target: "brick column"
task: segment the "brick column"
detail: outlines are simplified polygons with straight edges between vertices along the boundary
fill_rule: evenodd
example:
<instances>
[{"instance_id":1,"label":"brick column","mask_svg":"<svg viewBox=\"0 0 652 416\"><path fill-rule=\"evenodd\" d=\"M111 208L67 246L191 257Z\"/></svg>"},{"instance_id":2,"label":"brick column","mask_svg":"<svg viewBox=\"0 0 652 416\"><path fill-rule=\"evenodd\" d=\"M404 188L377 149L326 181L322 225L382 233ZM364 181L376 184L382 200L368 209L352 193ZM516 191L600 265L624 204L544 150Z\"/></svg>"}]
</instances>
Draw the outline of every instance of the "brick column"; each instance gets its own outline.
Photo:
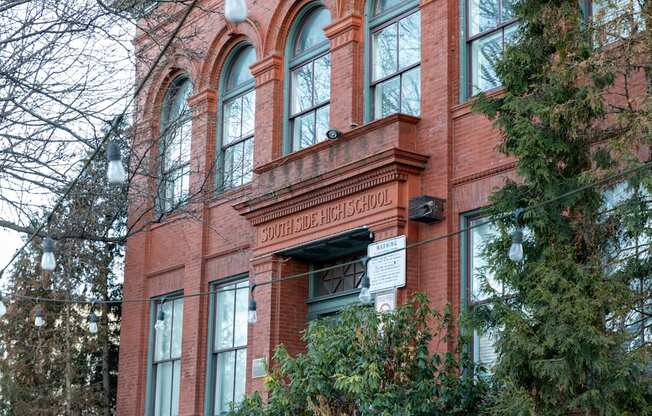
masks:
<instances>
[{"instance_id":1,"label":"brick column","mask_svg":"<svg viewBox=\"0 0 652 416\"><path fill-rule=\"evenodd\" d=\"M188 207L194 218L184 224L186 236L196 243L189 245L186 252L183 290L186 295L209 291L208 287L203 259L206 245L206 234L207 227L203 221L207 214L206 210L205 197L212 193L215 155L214 151L217 102L217 92L212 89L206 89L191 97L189 101L193 114L191 155L191 172L195 175L191 182L191 193L199 193L197 200ZM209 298L206 296L184 298L180 395L180 405L179 414L185 416L199 416L203 414L203 407L206 361L208 309Z\"/></svg>"},{"instance_id":2,"label":"brick column","mask_svg":"<svg viewBox=\"0 0 652 416\"><path fill-rule=\"evenodd\" d=\"M262 397L266 398L266 389L264 383L264 378L252 378L252 364L255 359L265 359L268 365L272 365L273 356L277 346L281 344L285 345L290 353L295 354L303 350L303 344L301 340L301 331L306 327L307 309L306 301L308 294L308 277L302 277L297 279L271 284L267 284L257 287L254 292L257 303L258 322L254 325L250 325L248 342L247 389L248 394L258 391ZM307 267L300 263L270 255L252 261L252 276L251 281L259 284L295 274L307 271Z\"/></svg>"},{"instance_id":3,"label":"brick column","mask_svg":"<svg viewBox=\"0 0 652 416\"><path fill-rule=\"evenodd\" d=\"M325 29L326 34L331 42L332 67L331 72L331 110L330 121L331 127L344 131L351 130L353 125L361 125L363 120L363 55L364 47L362 27L363 17L356 15L348 15L334 22Z\"/></svg>"},{"instance_id":4,"label":"brick column","mask_svg":"<svg viewBox=\"0 0 652 416\"><path fill-rule=\"evenodd\" d=\"M283 152L283 80L282 56L273 54L252 65L251 71L256 80L256 111L254 163L254 169L271 161L281 156Z\"/></svg>"}]
</instances>

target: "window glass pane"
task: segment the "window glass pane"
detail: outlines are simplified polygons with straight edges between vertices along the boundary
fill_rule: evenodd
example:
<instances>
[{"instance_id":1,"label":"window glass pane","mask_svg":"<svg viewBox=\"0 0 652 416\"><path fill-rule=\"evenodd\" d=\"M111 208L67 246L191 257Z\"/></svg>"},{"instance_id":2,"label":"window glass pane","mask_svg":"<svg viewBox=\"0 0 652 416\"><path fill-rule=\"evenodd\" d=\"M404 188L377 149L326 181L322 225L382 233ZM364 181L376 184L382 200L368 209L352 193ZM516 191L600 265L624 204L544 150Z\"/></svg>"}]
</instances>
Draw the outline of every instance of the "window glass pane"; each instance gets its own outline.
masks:
<instances>
[{"instance_id":1,"label":"window glass pane","mask_svg":"<svg viewBox=\"0 0 652 416\"><path fill-rule=\"evenodd\" d=\"M484 255L484 251L487 243L499 235L493 224L489 223L477 226L478 222L483 222L487 220L483 218L471 222L471 226L476 226L471 231L471 237L470 246L472 251L470 259L471 283L472 302L479 301L486 299L489 295L482 290L483 277L492 289L500 292L500 285L495 280L490 272L485 269L488 264Z\"/></svg>"},{"instance_id":2,"label":"window glass pane","mask_svg":"<svg viewBox=\"0 0 652 416\"><path fill-rule=\"evenodd\" d=\"M314 263L313 268L318 269L335 267L326 271L312 273L312 279L313 291L312 296L317 297L336 294L343 292L349 291L358 287L363 273L363 265L361 261L351 264L341 265L348 262L359 260L364 253L358 255L346 256L333 261Z\"/></svg>"},{"instance_id":3,"label":"window glass pane","mask_svg":"<svg viewBox=\"0 0 652 416\"><path fill-rule=\"evenodd\" d=\"M327 41L324 29L331 21L331 15L328 9L321 7L310 13L310 14L305 20L302 27L295 46L295 53L299 54Z\"/></svg>"},{"instance_id":4,"label":"window glass pane","mask_svg":"<svg viewBox=\"0 0 652 416\"><path fill-rule=\"evenodd\" d=\"M159 329L155 329L155 361L170 359L171 336L172 326L172 302L166 302L158 305L157 311L155 317L155 323L158 323L158 310L162 310L165 314L165 318L162 325L159 325Z\"/></svg>"},{"instance_id":5,"label":"window glass pane","mask_svg":"<svg viewBox=\"0 0 652 416\"><path fill-rule=\"evenodd\" d=\"M300 117L297 117L294 121L294 150L299 150L303 148L311 146L315 143L315 112L312 111Z\"/></svg>"},{"instance_id":6,"label":"window glass pane","mask_svg":"<svg viewBox=\"0 0 652 416\"><path fill-rule=\"evenodd\" d=\"M178 299L174 301L174 307L173 322L172 331L171 354L171 358L179 358L181 355L182 335L183 319L183 299Z\"/></svg>"},{"instance_id":7,"label":"window glass pane","mask_svg":"<svg viewBox=\"0 0 652 416\"><path fill-rule=\"evenodd\" d=\"M223 176L222 181L225 188L234 187L233 181L234 161L234 146L231 146L224 150L224 161Z\"/></svg>"},{"instance_id":8,"label":"window glass pane","mask_svg":"<svg viewBox=\"0 0 652 416\"><path fill-rule=\"evenodd\" d=\"M508 21L514 18L515 18L515 12L514 8L516 4L517 0L502 0L502 18L503 22Z\"/></svg>"},{"instance_id":9,"label":"window glass pane","mask_svg":"<svg viewBox=\"0 0 652 416\"><path fill-rule=\"evenodd\" d=\"M500 16L499 11L500 7L499 0L469 0L469 31L471 36L481 33L498 25Z\"/></svg>"},{"instance_id":10,"label":"window glass pane","mask_svg":"<svg viewBox=\"0 0 652 416\"><path fill-rule=\"evenodd\" d=\"M316 134L315 141L320 142L326 139L326 133L330 128L329 124L330 108L330 104L320 108L316 112Z\"/></svg>"},{"instance_id":11,"label":"window glass pane","mask_svg":"<svg viewBox=\"0 0 652 416\"><path fill-rule=\"evenodd\" d=\"M242 97L238 97L227 102L224 107L224 141L223 145L227 145L234 141L238 140L241 136L242 132Z\"/></svg>"},{"instance_id":12,"label":"window glass pane","mask_svg":"<svg viewBox=\"0 0 652 416\"><path fill-rule=\"evenodd\" d=\"M218 350L233 347L234 309L235 291L229 289L235 288L232 285L221 288L226 290L218 292L217 301L217 320L215 336L215 349Z\"/></svg>"},{"instance_id":13,"label":"window glass pane","mask_svg":"<svg viewBox=\"0 0 652 416\"><path fill-rule=\"evenodd\" d=\"M216 389L215 400L216 414L220 414L222 412L227 412L230 408L229 404L233 402L234 392L235 360L235 350L218 354L216 369Z\"/></svg>"},{"instance_id":14,"label":"window glass pane","mask_svg":"<svg viewBox=\"0 0 652 416\"><path fill-rule=\"evenodd\" d=\"M155 404L155 416L172 416L171 411L171 405L172 399L171 395L172 389L172 382L173 362L166 362L157 365L156 370Z\"/></svg>"},{"instance_id":15,"label":"window glass pane","mask_svg":"<svg viewBox=\"0 0 652 416\"><path fill-rule=\"evenodd\" d=\"M247 354L247 349L245 348L237 351L236 369L235 376L235 380L234 403L240 403L244 399L245 393L246 374Z\"/></svg>"},{"instance_id":16,"label":"window glass pane","mask_svg":"<svg viewBox=\"0 0 652 416\"><path fill-rule=\"evenodd\" d=\"M421 44L420 37L421 32L420 25L420 13L417 12L399 21L399 67L404 68L419 62L421 57L420 44Z\"/></svg>"},{"instance_id":17,"label":"window glass pane","mask_svg":"<svg viewBox=\"0 0 652 416\"><path fill-rule=\"evenodd\" d=\"M242 179L243 183L248 183L252 180L253 176L253 161L254 143L254 139L248 139L244 144L244 162L245 164Z\"/></svg>"},{"instance_id":18,"label":"window glass pane","mask_svg":"<svg viewBox=\"0 0 652 416\"><path fill-rule=\"evenodd\" d=\"M293 114L306 110L313 105L312 99L313 87L313 76L312 78L313 63L311 62L293 71L292 76L293 101L292 110Z\"/></svg>"},{"instance_id":19,"label":"window glass pane","mask_svg":"<svg viewBox=\"0 0 652 416\"><path fill-rule=\"evenodd\" d=\"M244 144L245 143L241 142L231 147L233 148L233 159L232 182L232 186L238 186L242 185L242 181L244 165Z\"/></svg>"},{"instance_id":20,"label":"window glass pane","mask_svg":"<svg viewBox=\"0 0 652 416\"><path fill-rule=\"evenodd\" d=\"M373 35L373 80L381 79L396 72L398 63L397 39L398 35L398 24L393 24L381 30Z\"/></svg>"},{"instance_id":21,"label":"window glass pane","mask_svg":"<svg viewBox=\"0 0 652 416\"><path fill-rule=\"evenodd\" d=\"M330 53L314 61L314 65L315 79L314 78L315 98L315 106L330 99L330 85L331 81L330 77L331 73L331 58Z\"/></svg>"},{"instance_id":22,"label":"window glass pane","mask_svg":"<svg viewBox=\"0 0 652 416\"><path fill-rule=\"evenodd\" d=\"M401 113L418 116L420 113L420 67L417 67L403 74L402 83Z\"/></svg>"},{"instance_id":23,"label":"window glass pane","mask_svg":"<svg viewBox=\"0 0 652 416\"><path fill-rule=\"evenodd\" d=\"M236 292L236 305L235 328L234 345L235 347L247 345L248 315L248 309L249 293L248 288L244 287L245 288L239 288Z\"/></svg>"},{"instance_id":24,"label":"window glass pane","mask_svg":"<svg viewBox=\"0 0 652 416\"><path fill-rule=\"evenodd\" d=\"M386 10L401 4L401 0L377 0L375 4L374 10L374 14L379 14Z\"/></svg>"},{"instance_id":25,"label":"window glass pane","mask_svg":"<svg viewBox=\"0 0 652 416\"><path fill-rule=\"evenodd\" d=\"M179 402L180 380L180 368L181 364L179 360L173 362L174 367L173 370L172 384L171 411L171 416L179 416Z\"/></svg>"},{"instance_id":26,"label":"window glass pane","mask_svg":"<svg viewBox=\"0 0 652 416\"><path fill-rule=\"evenodd\" d=\"M229 90L254 80L249 68L255 63L256 57L255 48L248 46L239 52L237 57L231 67L226 87Z\"/></svg>"},{"instance_id":27,"label":"window glass pane","mask_svg":"<svg viewBox=\"0 0 652 416\"><path fill-rule=\"evenodd\" d=\"M255 91L252 91L246 94L242 98L242 106L243 110L242 119L242 137L246 137L254 134L255 122Z\"/></svg>"},{"instance_id":28,"label":"window glass pane","mask_svg":"<svg viewBox=\"0 0 652 416\"><path fill-rule=\"evenodd\" d=\"M375 89L375 108L376 118L381 118L400 111L400 77L396 77L377 85Z\"/></svg>"},{"instance_id":29,"label":"window glass pane","mask_svg":"<svg viewBox=\"0 0 652 416\"><path fill-rule=\"evenodd\" d=\"M497 59L501 56L503 48L502 43L502 30L491 35L478 39L472 43L472 75L473 95L483 91L498 87L500 83L495 71L495 66Z\"/></svg>"},{"instance_id":30,"label":"window glass pane","mask_svg":"<svg viewBox=\"0 0 652 416\"><path fill-rule=\"evenodd\" d=\"M489 333L481 334L476 331L474 333L474 356L475 362L484 366L489 369L493 366L497 358L497 354L495 350L495 337Z\"/></svg>"}]
</instances>

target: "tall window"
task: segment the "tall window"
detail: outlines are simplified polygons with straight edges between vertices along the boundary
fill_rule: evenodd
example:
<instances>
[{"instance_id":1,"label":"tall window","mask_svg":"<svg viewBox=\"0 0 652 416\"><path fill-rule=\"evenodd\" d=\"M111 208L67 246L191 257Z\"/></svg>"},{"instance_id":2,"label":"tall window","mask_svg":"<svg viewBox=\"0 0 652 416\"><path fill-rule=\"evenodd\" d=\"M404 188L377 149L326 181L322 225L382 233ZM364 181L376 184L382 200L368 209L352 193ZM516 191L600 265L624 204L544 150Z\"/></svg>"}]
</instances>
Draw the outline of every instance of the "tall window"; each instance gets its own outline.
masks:
<instances>
[{"instance_id":1,"label":"tall window","mask_svg":"<svg viewBox=\"0 0 652 416\"><path fill-rule=\"evenodd\" d=\"M249 288L247 280L241 282L217 287L217 292L215 304L215 323L213 344L212 348L214 367L214 386L213 415L219 415L225 414L234 406L241 402L245 393L247 350L248 310Z\"/></svg>"},{"instance_id":2,"label":"tall window","mask_svg":"<svg viewBox=\"0 0 652 416\"><path fill-rule=\"evenodd\" d=\"M633 33L644 30L645 24L641 14L641 0L588 0L588 11L591 15L595 31L594 43L598 46L605 45L622 39L628 37Z\"/></svg>"},{"instance_id":3,"label":"tall window","mask_svg":"<svg viewBox=\"0 0 652 416\"><path fill-rule=\"evenodd\" d=\"M466 236L467 242L467 264L466 300L468 307L472 309L487 302L489 295L482 287L485 282L494 290L502 292L500 284L494 280L490 273L486 270L487 262L483 255L487 243L498 235L494 225L490 224L478 225L480 223L485 222L486 218L476 218L467 221L469 229ZM494 336L490 333L482 333L476 330L473 335L472 347L474 362L490 368L496 359L496 353L494 347Z\"/></svg>"},{"instance_id":4,"label":"tall window","mask_svg":"<svg viewBox=\"0 0 652 416\"><path fill-rule=\"evenodd\" d=\"M222 81L222 136L221 140L222 148L222 175L221 179L222 187L226 189L239 186L250 182L252 178L255 117L255 81L249 69L256 59L255 49L248 45L242 47L237 50Z\"/></svg>"},{"instance_id":5,"label":"tall window","mask_svg":"<svg viewBox=\"0 0 652 416\"><path fill-rule=\"evenodd\" d=\"M153 376L154 384L154 397L153 416L177 416L179 412L179 396L183 313L183 298L175 300L156 304L155 311L156 327L154 334ZM158 322L160 311L163 311L164 321Z\"/></svg>"},{"instance_id":6,"label":"tall window","mask_svg":"<svg viewBox=\"0 0 652 416\"><path fill-rule=\"evenodd\" d=\"M468 61L470 68L469 84L468 88L472 95L501 86L496 74L495 66L506 46L512 41L518 27L514 14L514 5L517 0L468 0L466 29L467 49L470 55Z\"/></svg>"},{"instance_id":7,"label":"tall window","mask_svg":"<svg viewBox=\"0 0 652 416\"><path fill-rule=\"evenodd\" d=\"M161 124L160 167L161 171L158 194L162 211L170 211L184 202L188 195L189 189L190 167L191 123L191 112L187 101L192 91L192 84L187 77L179 77L172 84L166 94L162 111Z\"/></svg>"},{"instance_id":8,"label":"tall window","mask_svg":"<svg viewBox=\"0 0 652 416\"><path fill-rule=\"evenodd\" d=\"M405 12L405 4L411 5L415 2L404 2L397 0L379 0L374 3L370 25L371 31L371 88L373 100L373 110L374 118L381 118L393 113L402 113L414 115L420 115L421 79L420 73L421 53L421 17L417 2Z\"/></svg>"},{"instance_id":9,"label":"tall window","mask_svg":"<svg viewBox=\"0 0 652 416\"><path fill-rule=\"evenodd\" d=\"M292 151L296 151L310 146L326 139L326 133L329 128L330 106L331 56L329 50L329 42L324 32L324 27L330 23L331 19L330 11L323 7L315 7L301 21L290 52L291 59L289 64L290 76L289 130L290 134Z\"/></svg>"}]
</instances>

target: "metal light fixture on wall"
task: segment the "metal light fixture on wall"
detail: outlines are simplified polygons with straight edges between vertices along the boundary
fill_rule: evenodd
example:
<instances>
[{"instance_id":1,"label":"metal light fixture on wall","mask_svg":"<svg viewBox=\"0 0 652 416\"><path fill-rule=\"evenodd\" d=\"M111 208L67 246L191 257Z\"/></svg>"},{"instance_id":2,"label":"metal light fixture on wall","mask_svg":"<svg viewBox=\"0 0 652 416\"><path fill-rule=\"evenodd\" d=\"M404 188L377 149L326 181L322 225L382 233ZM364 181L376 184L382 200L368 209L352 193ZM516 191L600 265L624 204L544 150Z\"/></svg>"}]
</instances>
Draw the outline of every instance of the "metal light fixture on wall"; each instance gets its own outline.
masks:
<instances>
[{"instance_id":1,"label":"metal light fixture on wall","mask_svg":"<svg viewBox=\"0 0 652 416\"><path fill-rule=\"evenodd\" d=\"M256 301L254 297L254 291L256 287L256 284L253 284L251 287L249 303L248 312L248 323L251 324L255 324L257 321L257 305Z\"/></svg>"},{"instance_id":2,"label":"metal light fixture on wall","mask_svg":"<svg viewBox=\"0 0 652 416\"><path fill-rule=\"evenodd\" d=\"M44 313L43 306L39 305L36 310L34 323L37 328L43 327L45 324Z\"/></svg>"},{"instance_id":3,"label":"metal light fixture on wall","mask_svg":"<svg viewBox=\"0 0 652 416\"><path fill-rule=\"evenodd\" d=\"M248 13L247 7L246 0L225 0L224 7L224 14L227 21L231 23L242 23L247 19Z\"/></svg>"},{"instance_id":4,"label":"metal light fixture on wall","mask_svg":"<svg viewBox=\"0 0 652 416\"><path fill-rule=\"evenodd\" d=\"M91 305L91 311L88 317L89 331L92 334L96 334L98 331L98 324L99 320L98 317L95 312L95 301L93 301Z\"/></svg>"},{"instance_id":5,"label":"metal light fixture on wall","mask_svg":"<svg viewBox=\"0 0 652 416\"><path fill-rule=\"evenodd\" d=\"M522 209L518 209L514 214L516 225L516 230L512 234L512 244L509 251L508 256L513 262L521 262L524 256L523 247L523 236L522 217L524 212Z\"/></svg>"}]
</instances>

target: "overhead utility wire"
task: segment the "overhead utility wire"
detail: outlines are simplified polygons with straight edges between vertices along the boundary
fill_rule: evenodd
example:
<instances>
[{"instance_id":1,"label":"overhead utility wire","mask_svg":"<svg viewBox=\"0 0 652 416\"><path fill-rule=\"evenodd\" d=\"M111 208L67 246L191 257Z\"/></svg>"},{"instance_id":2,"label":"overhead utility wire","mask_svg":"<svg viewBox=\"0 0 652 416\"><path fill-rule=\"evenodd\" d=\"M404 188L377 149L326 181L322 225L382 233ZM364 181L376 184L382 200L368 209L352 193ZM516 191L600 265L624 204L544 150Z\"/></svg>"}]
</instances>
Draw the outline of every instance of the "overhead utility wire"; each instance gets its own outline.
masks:
<instances>
[{"instance_id":1,"label":"overhead utility wire","mask_svg":"<svg viewBox=\"0 0 652 416\"><path fill-rule=\"evenodd\" d=\"M603 185L613 181L630 175L644 169L652 167L652 160L643 164L609 176L559 195L555 197L521 209L522 213L540 208L580 193L597 186ZM512 217L514 213L505 213L442 235L408 244L403 248L395 249L370 258L375 259L388 255L393 254L437 241L444 240L483 226L489 224ZM126 299L109 301L89 300L55 299L14 294L4 294L4 297L48 303L103 304L146 303L158 301L158 299ZM256 287L265 286L298 279L309 276L315 273L324 272L359 263L360 259L336 265L274 279L270 279L259 283L255 282ZM212 295L218 293L236 291L244 288L228 288L182 295L173 295L165 297L168 302L178 299L199 297Z\"/></svg>"},{"instance_id":2,"label":"overhead utility wire","mask_svg":"<svg viewBox=\"0 0 652 416\"><path fill-rule=\"evenodd\" d=\"M198 0L193 0L184 13L179 23L175 28L162 49L137 87L134 93L127 103L121 114L113 119L107 132L99 144L90 156L85 161L80 171L70 184L64 193L58 200L46 218L46 220L40 224L27 240L15 253L6 265L0 271L0 279L9 267L34 239L38 235L42 232L44 228L49 226L53 216L70 194L94 159L98 156L109 139L116 130L118 126L127 114L131 105L143 90L158 65L177 36L188 17L198 2Z\"/></svg>"}]
</instances>

